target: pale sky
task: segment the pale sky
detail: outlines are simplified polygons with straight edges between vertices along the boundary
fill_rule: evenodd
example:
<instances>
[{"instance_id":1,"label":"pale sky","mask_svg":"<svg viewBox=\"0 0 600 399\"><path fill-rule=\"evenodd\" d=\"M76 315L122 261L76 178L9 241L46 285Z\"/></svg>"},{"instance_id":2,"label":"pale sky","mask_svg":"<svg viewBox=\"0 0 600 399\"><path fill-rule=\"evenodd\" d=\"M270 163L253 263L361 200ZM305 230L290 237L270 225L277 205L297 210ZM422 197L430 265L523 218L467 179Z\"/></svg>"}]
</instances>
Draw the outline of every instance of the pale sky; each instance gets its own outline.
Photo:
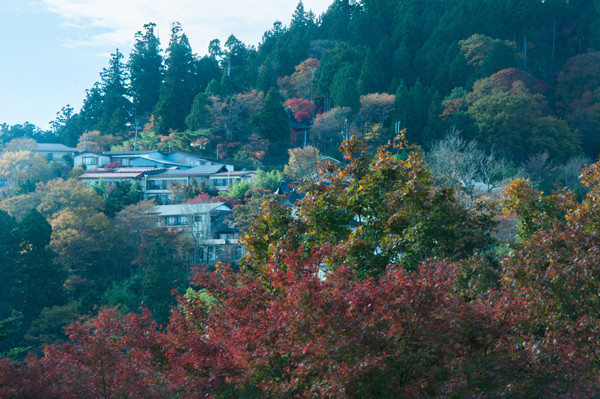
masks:
<instances>
[{"instance_id":1,"label":"pale sky","mask_svg":"<svg viewBox=\"0 0 600 399\"><path fill-rule=\"evenodd\" d=\"M246 44L257 45L266 31L278 20L288 25L299 0L36 0L0 0L0 123L16 124L28 121L46 130L64 105L70 104L78 112L87 89L100 79L99 72L108 65L108 57L117 48L128 57L136 33L148 22L156 23L163 48L168 43L171 22L179 21L195 53L202 55L207 53L208 43L217 37L223 43L231 33ZM318 16L326 10L332 0L302 0L306 11L311 10Z\"/></svg>"}]
</instances>

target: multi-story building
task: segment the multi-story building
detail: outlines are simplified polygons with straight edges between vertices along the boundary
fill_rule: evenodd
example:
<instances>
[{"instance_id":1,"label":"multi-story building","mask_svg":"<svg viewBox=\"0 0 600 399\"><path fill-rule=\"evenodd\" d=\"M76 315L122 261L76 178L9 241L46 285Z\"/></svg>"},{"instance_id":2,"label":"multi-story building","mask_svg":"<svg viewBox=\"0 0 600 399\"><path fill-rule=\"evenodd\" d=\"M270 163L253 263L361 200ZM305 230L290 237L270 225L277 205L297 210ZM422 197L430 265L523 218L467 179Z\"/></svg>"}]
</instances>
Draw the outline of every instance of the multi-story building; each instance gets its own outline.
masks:
<instances>
[{"instance_id":1,"label":"multi-story building","mask_svg":"<svg viewBox=\"0 0 600 399\"><path fill-rule=\"evenodd\" d=\"M158 225L166 228L180 230L189 235L195 249L192 261L195 263L212 265L220 261L228 263L236 263L243 255L243 246L238 241L238 233L232 218L232 210L224 203L200 203L156 206L151 211L158 216Z\"/></svg>"}]
</instances>

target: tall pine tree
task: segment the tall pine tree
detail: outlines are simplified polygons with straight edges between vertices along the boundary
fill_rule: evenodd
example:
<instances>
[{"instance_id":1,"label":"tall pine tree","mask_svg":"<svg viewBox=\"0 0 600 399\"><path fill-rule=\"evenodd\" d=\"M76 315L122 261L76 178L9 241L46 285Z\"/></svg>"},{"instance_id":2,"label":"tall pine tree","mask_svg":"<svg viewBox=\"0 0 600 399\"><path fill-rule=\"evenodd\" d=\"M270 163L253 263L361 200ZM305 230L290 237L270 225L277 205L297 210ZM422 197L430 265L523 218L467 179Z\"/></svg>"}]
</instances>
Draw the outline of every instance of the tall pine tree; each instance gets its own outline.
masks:
<instances>
[{"instance_id":1,"label":"tall pine tree","mask_svg":"<svg viewBox=\"0 0 600 399\"><path fill-rule=\"evenodd\" d=\"M144 31L138 31L135 35L136 41L128 63L131 85L131 90L136 116L143 121L148 120L158 101L160 88L162 83L164 70L163 61L160 46L160 42L154 31L156 24L152 23L144 24Z\"/></svg>"},{"instance_id":2,"label":"tall pine tree","mask_svg":"<svg viewBox=\"0 0 600 399\"><path fill-rule=\"evenodd\" d=\"M182 131L186 129L185 120L190 111L194 97L197 93L196 61L187 37L183 32L179 23L173 23L171 37L167 51L167 58L166 62L167 68L164 82L160 90L159 99L154 111L154 115L157 122L157 130L159 134L167 134L170 129Z\"/></svg>"},{"instance_id":3,"label":"tall pine tree","mask_svg":"<svg viewBox=\"0 0 600 399\"><path fill-rule=\"evenodd\" d=\"M115 53L111 55L108 68L105 68L101 74L102 81L101 85L103 93L102 108L102 114L97 129L104 134L121 134L125 132L131 119L132 107L129 97L128 87L126 86L127 76L127 71L123 62L123 54L117 49Z\"/></svg>"}]
</instances>

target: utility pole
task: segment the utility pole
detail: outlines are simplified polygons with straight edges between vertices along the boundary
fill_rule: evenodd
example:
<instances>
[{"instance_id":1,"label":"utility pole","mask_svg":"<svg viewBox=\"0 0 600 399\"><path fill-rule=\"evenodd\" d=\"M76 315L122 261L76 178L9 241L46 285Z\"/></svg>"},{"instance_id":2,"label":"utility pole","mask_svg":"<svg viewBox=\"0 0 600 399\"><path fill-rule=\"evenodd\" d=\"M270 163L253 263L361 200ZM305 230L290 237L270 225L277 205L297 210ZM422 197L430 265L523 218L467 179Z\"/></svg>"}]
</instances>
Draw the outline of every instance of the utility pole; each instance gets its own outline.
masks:
<instances>
[{"instance_id":1,"label":"utility pole","mask_svg":"<svg viewBox=\"0 0 600 399\"><path fill-rule=\"evenodd\" d=\"M135 130L135 134L133 150L135 153L137 146L138 126L138 121L136 111L134 108L134 112Z\"/></svg>"},{"instance_id":2,"label":"utility pole","mask_svg":"<svg viewBox=\"0 0 600 399\"><path fill-rule=\"evenodd\" d=\"M313 83L315 72L315 68L311 68L311 85L310 100L312 103L313 99Z\"/></svg>"}]
</instances>

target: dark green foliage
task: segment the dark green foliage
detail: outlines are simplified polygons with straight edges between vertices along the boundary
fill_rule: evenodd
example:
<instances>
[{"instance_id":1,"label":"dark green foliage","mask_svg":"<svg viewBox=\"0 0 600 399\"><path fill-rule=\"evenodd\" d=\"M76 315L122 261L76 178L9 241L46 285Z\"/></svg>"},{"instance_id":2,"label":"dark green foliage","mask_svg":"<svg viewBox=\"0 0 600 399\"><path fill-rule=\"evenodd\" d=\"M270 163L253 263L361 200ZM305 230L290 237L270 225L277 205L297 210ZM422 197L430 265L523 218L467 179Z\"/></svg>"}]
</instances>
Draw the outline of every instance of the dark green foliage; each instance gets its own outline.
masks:
<instances>
[{"instance_id":1,"label":"dark green foliage","mask_svg":"<svg viewBox=\"0 0 600 399\"><path fill-rule=\"evenodd\" d=\"M44 131L34 124L27 122L20 124L10 125L0 122L0 146L3 146L15 138L28 138L43 142L55 142L59 139L54 135L52 131Z\"/></svg>"},{"instance_id":2,"label":"dark green foliage","mask_svg":"<svg viewBox=\"0 0 600 399\"><path fill-rule=\"evenodd\" d=\"M82 132L87 131L96 130L103 113L102 100L102 91L100 83L96 82L91 89L86 90L86 96L79 114Z\"/></svg>"},{"instance_id":3,"label":"dark green foliage","mask_svg":"<svg viewBox=\"0 0 600 399\"><path fill-rule=\"evenodd\" d=\"M221 75L221 71L219 67L218 63L215 58L206 56L205 56L197 60L196 64L197 78L197 90L202 93L207 87L210 82L214 79L219 79Z\"/></svg>"},{"instance_id":4,"label":"dark green foliage","mask_svg":"<svg viewBox=\"0 0 600 399\"><path fill-rule=\"evenodd\" d=\"M333 104L337 107L349 107L356 112L360 106L359 93L356 83L359 77L359 70L354 64L346 64L340 68L334 76L330 88L330 93Z\"/></svg>"},{"instance_id":5,"label":"dark green foliage","mask_svg":"<svg viewBox=\"0 0 600 399\"><path fill-rule=\"evenodd\" d=\"M15 269L19 253L19 238L17 230L17 223L14 217L0 209L0 226L3 226L0 230L0 274L2 277L0 280L0 318L10 315L12 308L10 302L10 295L11 279Z\"/></svg>"},{"instance_id":6,"label":"dark green foliage","mask_svg":"<svg viewBox=\"0 0 600 399\"><path fill-rule=\"evenodd\" d=\"M0 324L0 351L12 357L17 357L25 351L24 346L28 345L22 339L24 334L43 308L47 306L59 305L65 303L66 299L63 288L64 274L60 266L55 262L56 254L48 247L52 231L51 226L37 210L33 209L18 223L4 212L0 210L0 224L3 228L0 234L0 271L2 278L0 285L0 320L5 319Z\"/></svg>"},{"instance_id":7,"label":"dark green foliage","mask_svg":"<svg viewBox=\"0 0 600 399\"><path fill-rule=\"evenodd\" d=\"M18 327L19 323L22 318L22 314L18 314L9 317L5 319L0 319L0 342L4 341L18 333ZM8 348L5 352L0 352L0 357L9 359L16 360L22 357L30 348L28 347L17 347L13 346Z\"/></svg>"},{"instance_id":8,"label":"dark green foliage","mask_svg":"<svg viewBox=\"0 0 600 399\"><path fill-rule=\"evenodd\" d=\"M489 51L483 60L481 68L486 77L504 69L518 67L519 61L513 48L503 41L495 41L491 46Z\"/></svg>"},{"instance_id":9,"label":"dark green foliage","mask_svg":"<svg viewBox=\"0 0 600 399\"><path fill-rule=\"evenodd\" d=\"M270 140L271 143L276 143L285 142L289 137L290 128L289 127L289 119L287 114L282 105L283 99L279 93L273 88L266 95L263 107L257 115L254 121L258 131L263 138Z\"/></svg>"},{"instance_id":10,"label":"dark green foliage","mask_svg":"<svg viewBox=\"0 0 600 399\"><path fill-rule=\"evenodd\" d=\"M102 100L102 112L99 121L95 128L105 134L121 134L125 132L131 119L132 111L132 106L128 96L129 92L126 85L127 75L127 71L123 62L123 54L117 49L115 53L111 55L109 63L109 68L104 69L101 75L102 80L101 85L103 95Z\"/></svg>"},{"instance_id":11,"label":"dark green foliage","mask_svg":"<svg viewBox=\"0 0 600 399\"><path fill-rule=\"evenodd\" d=\"M204 127L208 126L210 118L208 111L206 107L208 103L208 99L209 95L203 92L198 93L194 99L190 112L186 118L185 122L189 130L198 130Z\"/></svg>"},{"instance_id":12,"label":"dark green foliage","mask_svg":"<svg viewBox=\"0 0 600 399\"><path fill-rule=\"evenodd\" d=\"M335 48L325 53L321 61L316 78L317 80L316 85L319 91L323 96L327 96L331 95L331 88L335 77L339 72L342 67L352 68L354 75L354 81L353 83L356 87L356 80L359 78L360 68L363 58L358 50L346 43L338 43Z\"/></svg>"},{"instance_id":13,"label":"dark green foliage","mask_svg":"<svg viewBox=\"0 0 600 399\"><path fill-rule=\"evenodd\" d=\"M141 295L142 287L142 276L138 273L127 279L120 281L114 283L112 287L107 290L105 294L106 305L118 307L123 313L134 312L139 310L142 299Z\"/></svg>"},{"instance_id":14,"label":"dark green foliage","mask_svg":"<svg viewBox=\"0 0 600 399\"><path fill-rule=\"evenodd\" d=\"M64 327L77 320L80 312L78 301L72 301L65 305L46 307L42 309L38 317L32 322L30 327L24 337L26 343L39 353L41 353L44 345L66 342L67 338Z\"/></svg>"},{"instance_id":15,"label":"dark green foliage","mask_svg":"<svg viewBox=\"0 0 600 399\"><path fill-rule=\"evenodd\" d=\"M245 45L238 39L234 35L230 35L225 43L222 52L221 66L223 70L223 74L221 80L221 88L225 94L233 94L250 90L257 77L257 68L253 68L253 62L255 51L254 49Z\"/></svg>"},{"instance_id":16,"label":"dark green foliage","mask_svg":"<svg viewBox=\"0 0 600 399\"><path fill-rule=\"evenodd\" d=\"M63 303L65 299L62 285L65 277L59 265L55 263L56 254L48 247L53 229L41 213L33 209L19 222L17 227L20 240L20 248L21 252L14 275L15 279L12 288L11 295L16 308L24 314L24 324L28 325L43 307L50 306Z\"/></svg>"},{"instance_id":17,"label":"dark green foliage","mask_svg":"<svg viewBox=\"0 0 600 399\"><path fill-rule=\"evenodd\" d=\"M157 239L149 252L144 269L144 276L142 282L142 294L143 304L149 308L152 313L155 320L159 323L167 323L170 312L170 307L175 304L175 299L171 291L181 285L181 281L177 282L177 271L172 262L173 257L166 250L162 243Z\"/></svg>"},{"instance_id":18,"label":"dark green foliage","mask_svg":"<svg viewBox=\"0 0 600 399\"><path fill-rule=\"evenodd\" d=\"M362 95L379 92L379 82L376 64L372 53L369 49L366 56L360 72L360 76L358 82L358 90L360 95Z\"/></svg>"},{"instance_id":19,"label":"dark green foliage","mask_svg":"<svg viewBox=\"0 0 600 399\"><path fill-rule=\"evenodd\" d=\"M61 109L61 111L57 113L57 118L50 125L54 135L59 139L59 141L70 147L75 147L82 133L81 122L79 115L74 113L74 110L69 104Z\"/></svg>"},{"instance_id":20,"label":"dark green foliage","mask_svg":"<svg viewBox=\"0 0 600 399\"><path fill-rule=\"evenodd\" d=\"M131 92L137 117L147 120L154 109L158 100L159 92L162 82L164 69L160 46L160 42L154 31L156 24L152 23L144 24L144 31L138 31L135 36L136 40L132 53L130 55L128 64L131 81Z\"/></svg>"},{"instance_id":21,"label":"dark green foliage","mask_svg":"<svg viewBox=\"0 0 600 399\"><path fill-rule=\"evenodd\" d=\"M324 37L328 39L341 40L347 40L350 30L350 25L353 12L357 7L354 1L348 0L334 0L326 12L322 17L321 32Z\"/></svg>"},{"instance_id":22,"label":"dark green foliage","mask_svg":"<svg viewBox=\"0 0 600 399\"><path fill-rule=\"evenodd\" d=\"M122 181L124 182L118 182L111 186L107 187L104 191L103 196L105 200L105 212L107 216L112 217L126 206L134 204L140 201L143 195L141 188L138 183L134 182Z\"/></svg>"},{"instance_id":23,"label":"dark green foliage","mask_svg":"<svg viewBox=\"0 0 600 399\"><path fill-rule=\"evenodd\" d=\"M196 61L187 37L182 31L179 23L173 23L166 61L167 69L163 85L160 90L159 99L154 111L156 123L156 129L160 134L167 135L170 129L182 131L186 129L185 119L190 111L194 97L197 91L197 82Z\"/></svg>"}]
</instances>

